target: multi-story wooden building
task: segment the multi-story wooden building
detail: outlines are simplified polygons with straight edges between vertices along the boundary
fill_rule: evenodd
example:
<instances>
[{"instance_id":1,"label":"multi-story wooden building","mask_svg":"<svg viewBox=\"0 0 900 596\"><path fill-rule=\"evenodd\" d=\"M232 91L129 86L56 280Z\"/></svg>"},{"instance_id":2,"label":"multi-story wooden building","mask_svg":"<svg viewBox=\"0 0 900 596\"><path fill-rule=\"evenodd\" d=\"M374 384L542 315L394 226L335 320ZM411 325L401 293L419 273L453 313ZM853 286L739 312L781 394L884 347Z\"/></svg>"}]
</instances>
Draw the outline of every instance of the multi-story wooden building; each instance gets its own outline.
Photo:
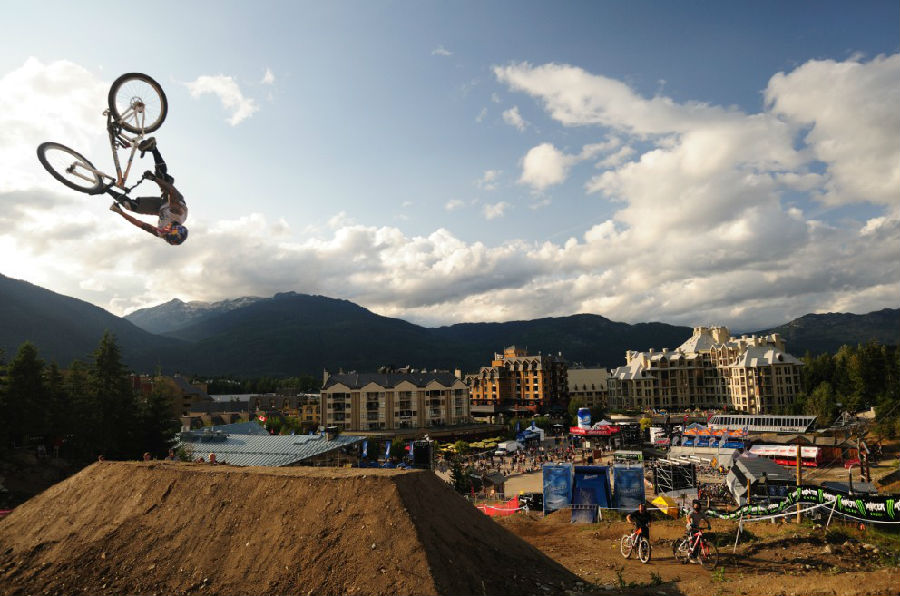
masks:
<instances>
[{"instance_id":1,"label":"multi-story wooden building","mask_svg":"<svg viewBox=\"0 0 900 596\"><path fill-rule=\"evenodd\" d=\"M465 424L471 421L467 388L458 376L448 372L411 372L330 374L326 371L321 392L321 419L326 426L336 426L345 431L386 430Z\"/></svg>"},{"instance_id":2,"label":"multi-story wooden building","mask_svg":"<svg viewBox=\"0 0 900 596\"><path fill-rule=\"evenodd\" d=\"M800 391L800 360L785 352L785 345L779 334L733 338L726 327L696 327L691 338L674 350L627 351L625 365L613 370L608 382L610 407L617 409L666 409L685 410L699 408L722 408L759 414L770 413L793 403Z\"/></svg>"},{"instance_id":3,"label":"multi-story wooden building","mask_svg":"<svg viewBox=\"0 0 900 596\"><path fill-rule=\"evenodd\" d=\"M511 346L504 349L503 354L496 352L490 366L481 368L478 373L467 375L466 379L473 415L492 417L502 414L509 415L529 415L565 412L568 406L567 364L561 353L557 356L539 354L531 356L523 349Z\"/></svg>"},{"instance_id":4,"label":"multi-story wooden building","mask_svg":"<svg viewBox=\"0 0 900 596\"><path fill-rule=\"evenodd\" d=\"M597 407L608 408L608 388L607 383L609 376L609 371L604 368L569 368L567 372L568 390L568 397L570 402L577 399L581 402L582 406L590 408Z\"/></svg>"}]
</instances>

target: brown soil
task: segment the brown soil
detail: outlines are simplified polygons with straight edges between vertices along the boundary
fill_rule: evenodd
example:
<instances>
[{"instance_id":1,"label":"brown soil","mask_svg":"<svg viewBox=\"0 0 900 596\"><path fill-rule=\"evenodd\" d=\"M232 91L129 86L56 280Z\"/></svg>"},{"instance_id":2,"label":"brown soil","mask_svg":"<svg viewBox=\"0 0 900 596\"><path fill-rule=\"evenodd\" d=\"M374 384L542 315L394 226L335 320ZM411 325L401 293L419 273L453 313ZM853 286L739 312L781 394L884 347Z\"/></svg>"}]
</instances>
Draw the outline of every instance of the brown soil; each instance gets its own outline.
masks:
<instances>
[{"instance_id":1,"label":"brown soil","mask_svg":"<svg viewBox=\"0 0 900 596\"><path fill-rule=\"evenodd\" d=\"M495 594L562 593L575 587L579 577L483 515L430 472L411 471L307 468L240 468L177 463L109 462L94 464L20 506L0 522L0 594L154 594Z\"/></svg>"},{"instance_id":2,"label":"brown soil","mask_svg":"<svg viewBox=\"0 0 900 596\"><path fill-rule=\"evenodd\" d=\"M736 522L713 520L713 539L719 544L720 564L715 570L708 570L695 564L683 565L672 556L672 543L684 534L682 521L658 521L652 525L652 560L642 565L634 555L626 561L619 552L619 538L630 529L626 522L574 525L569 522L570 516L562 512L545 517L538 514L520 515L501 519L498 523L529 542L582 578L590 593L619 592L621 588L648 594L787 596L794 595L895 595L900 593L899 541L897 536L878 536L848 527L834 525L832 532L805 524L759 522L745 525L746 530L733 553ZM839 538L838 544L827 544L826 536L832 540Z\"/></svg>"},{"instance_id":3,"label":"brown soil","mask_svg":"<svg viewBox=\"0 0 900 596\"><path fill-rule=\"evenodd\" d=\"M621 520L577 525L565 514L521 514L495 521L482 514L430 472L308 468L242 468L175 463L112 462L92 465L27 502L0 522L0 594L542 594L679 594L692 595L899 594L898 539L842 527L829 533L810 525L751 523L733 555L735 522L713 521L722 561L716 571L676 562L670 544L684 532L680 521L657 521L652 528L653 560L645 565L619 554L618 539L628 528Z\"/></svg>"}]
</instances>

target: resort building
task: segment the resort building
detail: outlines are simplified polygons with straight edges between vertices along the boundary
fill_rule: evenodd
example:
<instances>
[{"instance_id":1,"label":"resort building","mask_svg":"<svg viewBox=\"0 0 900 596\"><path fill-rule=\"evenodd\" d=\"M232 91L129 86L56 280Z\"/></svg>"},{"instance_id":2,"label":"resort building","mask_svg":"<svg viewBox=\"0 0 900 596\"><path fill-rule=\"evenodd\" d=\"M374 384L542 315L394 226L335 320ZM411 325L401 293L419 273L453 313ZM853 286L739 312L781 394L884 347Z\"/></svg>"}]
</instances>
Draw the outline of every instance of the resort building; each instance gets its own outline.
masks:
<instances>
[{"instance_id":1,"label":"resort building","mask_svg":"<svg viewBox=\"0 0 900 596\"><path fill-rule=\"evenodd\" d=\"M511 345L500 354L496 352L490 366L482 367L478 373L467 375L464 383L468 386L472 415L492 417L500 414L523 416L561 412L565 412L569 404L567 374L567 364L560 352L558 356L546 355L528 355L526 350Z\"/></svg>"},{"instance_id":2,"label":"resort building","mask_svg":"<svg viewBox=\"0 0 900 596\"><path fill-rule=\"evenodd\" d=\"M610 407L614 409L664 409L683 410L699 408L721 408L752 413L773 413L793 403L800 390L800 360L785 352L784 342L778 334L733 338L726 327L696 327L690 339L675 349L650 350L646 352L630 351L626 352L626 364L612 371L608 384Z\"/></svg>"},{"instance_id":3,"label":"resort building","mask_svg":"<svg viewBox=\"0 0 900 596\"><path fill-rule=\"evenodd\" d=\"M569 402L578 399L584 407L592 408L597 407L608 408L608 389L607 384L610 372L604 368L569 368L567 373Z\"/></svg>"},{"instance_id":4,"label":"resort building","mask_svg":"<svg viewBox=\"0 0 900 596\"><path fill-rule=\"evenodd\" d=\"M384 430L446 426L471 422L467 388L459 376L448 372L409 372L329 374L326 370L321 393L321 421L326 426L335 426L344 431Z\"/></svg>"}]
</instances>

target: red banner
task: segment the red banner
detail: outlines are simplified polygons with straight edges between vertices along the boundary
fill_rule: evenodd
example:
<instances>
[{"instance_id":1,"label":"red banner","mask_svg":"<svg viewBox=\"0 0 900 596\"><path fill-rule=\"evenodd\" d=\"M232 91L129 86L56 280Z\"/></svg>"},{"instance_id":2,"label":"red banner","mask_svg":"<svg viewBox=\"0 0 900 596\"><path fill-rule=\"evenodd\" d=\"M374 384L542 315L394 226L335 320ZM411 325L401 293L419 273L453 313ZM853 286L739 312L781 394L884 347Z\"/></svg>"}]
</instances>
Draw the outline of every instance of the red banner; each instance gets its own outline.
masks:
<instances>
[{"instance_id":1,"label":"red banner","mask_svg":"<svg viewBox=\"0 0 900 596\"><path fill-rule=\"evenodd\" d=\"M586 429L575 426L570 428L570 434L584 436L609 436L620 432L621 428L617 426L612 425L608 426L593 427Z\"/></svg>"}]
</instances>

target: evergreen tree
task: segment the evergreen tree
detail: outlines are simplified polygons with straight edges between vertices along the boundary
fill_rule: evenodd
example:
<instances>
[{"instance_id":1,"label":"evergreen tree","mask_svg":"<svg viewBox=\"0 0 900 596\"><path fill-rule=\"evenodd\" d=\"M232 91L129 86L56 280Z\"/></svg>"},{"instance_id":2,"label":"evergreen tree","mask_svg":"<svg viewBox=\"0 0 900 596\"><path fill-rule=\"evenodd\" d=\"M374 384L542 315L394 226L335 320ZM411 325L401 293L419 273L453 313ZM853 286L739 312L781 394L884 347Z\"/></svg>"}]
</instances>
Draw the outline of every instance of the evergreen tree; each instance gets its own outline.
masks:
<instances>
[{"instance_id":1,"label":"evergreen tree","mask_svg":"<svg viewBox=\"0 0 900 596\"><path fill-rule=\"evenodd\" d=\"M172 445L173 439L180 426L179 420L174 416L173 403L177 392L173 384L162 379L157 379L151 392L141 404L139 411L139 431L141 449L155 455L162 457Z\"/></svg>"},{"instance_id":2,"label":"evergreen tree","mask_svg":"<svg viewBox=\"0 0 900 596\"><path fill-rule=\"evenodd\" d=\"M806 400L806 413L817 416L817 425L821 427L829 426L834 422L836 414L836 402L834 392L830 383L823 381L809 395Z\"/></svg>"},{"instance_id":3,"label":"evergreen tree","mask_svg":"<svg viewBox=\"0 0 900 596\"><path fill-rule=\"evenodd\" d=\"M94 361L89 370L89 392L98 409L97 446L100 452L109 459L136 457L140 455L140 446L135 440L137 417L134 396L128 372L121 360L120 350L111 333L105 332L94 355Z\"/></svg>"},{"instance_id":4,"label":"evergreen tree","mask_svg":"<svg viewBox=\"0 0 900 596\"><path fill-rule=\"evenodd\" d=\"M14 444L23 445L29 436L42 436L45 432L46 393L42 377L44 363L38 356L38 350L32 343L26 342L20 346L15 359L9 364L6 392L6 415L9 427L8 433Z\"/></svg>"},{"instance_id":5,"label":"evergreen tree","mask_svg":"<svg viewBox=\"0 0 900 596\"><path fill-rule=\"evenodd\" d=\"M75 456L84 461L93 461L101 451L98 438L100 430L100 410L98 401L90 389L89 371L87 366L79 360L74 360L71 364L65 377L65 390L71 402L72 414L70 425L72 438L67 443L66 448L71 450Z\"/></svg>"},{"instance_id":6,"label":"evergreen tree","mask_svg":"<svg viewBox=\"0 0 900 596\"><path fill-rule=\"evenodd\" d=\"M60 444L64 438L74 430L71 425L72 419L72 406L70 398L66 390L66 385L64 376L55 362L51 362L45 370L44 379L48 398L47 415L47 430L48 444Z\"/></svg>"},{"instance_id":7,"label":"evergreen tree","mask_svg":"<svg viewBox=\"0 0 900 596\"><path fill-rule=\"evenodd\" d=\"M7 397L7 372L5 351L0 348L0 412L9 412L9 407ZM0 455L9 447L11 442L10 429L10 425L8 416L2 416L0 419Z\"/></svg>"}]
</instances>

